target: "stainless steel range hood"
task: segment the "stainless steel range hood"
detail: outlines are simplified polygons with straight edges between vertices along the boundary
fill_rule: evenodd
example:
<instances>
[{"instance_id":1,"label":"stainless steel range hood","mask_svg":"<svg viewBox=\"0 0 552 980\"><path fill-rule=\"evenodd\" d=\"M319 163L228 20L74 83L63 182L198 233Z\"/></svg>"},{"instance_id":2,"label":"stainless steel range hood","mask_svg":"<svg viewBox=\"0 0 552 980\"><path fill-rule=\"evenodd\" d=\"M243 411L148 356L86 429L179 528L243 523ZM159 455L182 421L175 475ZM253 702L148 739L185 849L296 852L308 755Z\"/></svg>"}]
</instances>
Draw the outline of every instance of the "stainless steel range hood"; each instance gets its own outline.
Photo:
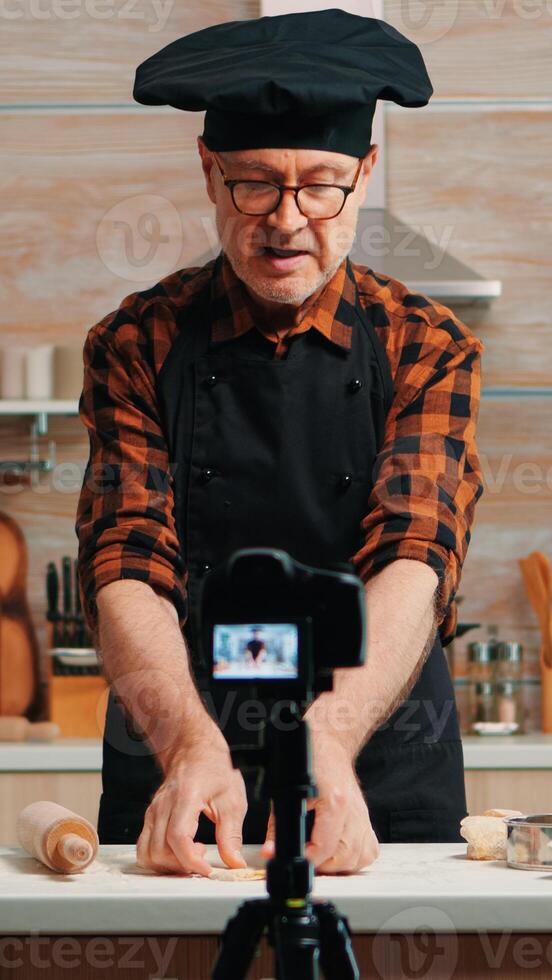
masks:
<instances>
[{"instance_id":1,"label":"stainless steel range hood","mask_svg":"<svg viewBox=\"0 0 552 980\"><path fill-rule=\"evenodd\" d=\"M349 257L353 262L369 266L374 272L402 281L414 293L424 294L445 304L464 305L475 303L487 303L501 294L501 282L497 280L488 280L454 257L449 252L397 218L384 208L364 207L359 212L355 241Z\"/></svg>"},{"instance_id":2,"label":"stainless steel range hood","mask_svg":"<svg viewBox=\"0 0 552 980\"><path fill-rule=\"evenodd\" d=\"M501 295L501 281L487 279L451 255L446 244L442 249L426 237L422 230L410 229L386 209L386 133L384 119L386 102L378 100L372 127L372 143L378 144L378 159L370 178L365 199L359 214L355 242L350 254L352 261L370 267L374 272L400 280L414 293L422 293L447 305L486 304ZM327 9L327 0L260 0L259 15L275 15L308 10ZM334 6L362 16L370 16L385 20L383 0L337 0Z\"/></svg>"}]
</instances>

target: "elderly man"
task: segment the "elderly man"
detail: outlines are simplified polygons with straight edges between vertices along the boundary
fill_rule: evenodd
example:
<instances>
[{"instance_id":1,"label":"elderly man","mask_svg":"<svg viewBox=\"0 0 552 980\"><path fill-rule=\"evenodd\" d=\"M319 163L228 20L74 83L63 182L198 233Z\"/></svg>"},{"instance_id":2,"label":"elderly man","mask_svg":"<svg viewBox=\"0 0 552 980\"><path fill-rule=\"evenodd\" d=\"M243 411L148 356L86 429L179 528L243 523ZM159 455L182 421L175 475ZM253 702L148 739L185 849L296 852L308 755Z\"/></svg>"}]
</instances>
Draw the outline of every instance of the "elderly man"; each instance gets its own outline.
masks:
<instances>
[{"instance_id":1,"label":"elderly man","mask_svg":"<svg viewBox=\"0 0 552 980\"><path fill-rule=\"evenodd\" d=\"M152 868L210 873L204 846L214 838L227 865L240 867L242 841L261 842L268 857L275 832L266 804L253 801L251 787L231 764L228 742L247 727L238 708L209 701L204 667L197 655L197 597L201 577L238 547L280 547L299 560L323 567L349 562L364 582L369 627L365 666L336 672L334 686L308 706L317 796L307 854L320 872L355 871L375 859L379 841L454 841L465 810L461 741L443 646L455 634L455 598L481 482L474 433L478 405L480 344L449 309L348 258L359 213L379 149L369 141L376 98L383 97L407 106L424 106L433 92L418 48L385 23L332 10L218 25L177 40L139 66L134 93L137 101L207 111L198 147L208 195L214 205L222 252L203 266L177 270L149 289L129 295L87 334L81 415L90 435L90 456L78 510L79 562L84 610L96 637L111 690L106 722L99 830L102 842L136 842L139 860Z\"/></svg>"}]
</instances>

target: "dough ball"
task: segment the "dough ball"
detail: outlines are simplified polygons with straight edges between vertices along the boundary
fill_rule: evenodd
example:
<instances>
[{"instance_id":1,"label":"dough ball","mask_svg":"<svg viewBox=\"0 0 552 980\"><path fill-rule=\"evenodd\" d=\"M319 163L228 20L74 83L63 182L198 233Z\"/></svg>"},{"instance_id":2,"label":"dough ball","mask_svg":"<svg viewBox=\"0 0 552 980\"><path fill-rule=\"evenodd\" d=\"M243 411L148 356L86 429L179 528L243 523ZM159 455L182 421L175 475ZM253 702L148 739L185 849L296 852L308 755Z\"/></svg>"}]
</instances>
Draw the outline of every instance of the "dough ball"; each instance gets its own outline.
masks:
<instances>
[{"instance_id":1,"label":"dough ball","mask_svg":"<svg viewBox=\"0 0 552 980\"><path fill-rule=\"evenodd\" d=\"M264 869L246 868L233 869L225 868L216 868L211 871L208 877L213 880L224 881L257 880L264 879L266 874Z\"/></svg>"},{"instance_id":2,"label":"dough ball","mask_svg":"<svg viewBox=\"0 0 552 980\"><path fill-rule=\"evenodd\" d=\"M460 823L460 833L468 843L467 854L468 859L475 860L506 860L506 827L501 816L467 816Z\"/></svg>"},{"instance_id":3,"label":"dough ball","mask_svg":"<svg viewBox=\"0 0 552 980\"><path fill-rule=\"evenodd\" d=\"M524 816L520 811L496 808L489 809L483 812L483 816L489 816L505 818Z\"/></svg>"}]
</instances>

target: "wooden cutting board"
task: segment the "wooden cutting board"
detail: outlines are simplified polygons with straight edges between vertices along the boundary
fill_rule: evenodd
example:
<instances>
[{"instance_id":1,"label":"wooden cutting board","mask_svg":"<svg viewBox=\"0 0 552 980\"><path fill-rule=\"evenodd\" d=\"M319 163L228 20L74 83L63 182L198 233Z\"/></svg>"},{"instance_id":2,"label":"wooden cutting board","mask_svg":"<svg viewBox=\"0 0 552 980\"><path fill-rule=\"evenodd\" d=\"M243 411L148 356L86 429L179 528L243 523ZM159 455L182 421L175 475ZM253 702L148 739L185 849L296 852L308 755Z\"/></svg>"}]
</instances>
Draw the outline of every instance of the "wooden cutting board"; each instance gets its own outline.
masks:
<instances>
[{"instance_id":1,"label":"wooden cutting board","mask_svg":"<svg viewBox=\"0 0 552 980\"><path fill-rule=\"evenodd\" d=\"M42 706L39 649L26 594L28 556L26 543L20 527L8 514L0 511L0 715L26 715L31 721L40 717Z\"/></svg>"}]
</instances>

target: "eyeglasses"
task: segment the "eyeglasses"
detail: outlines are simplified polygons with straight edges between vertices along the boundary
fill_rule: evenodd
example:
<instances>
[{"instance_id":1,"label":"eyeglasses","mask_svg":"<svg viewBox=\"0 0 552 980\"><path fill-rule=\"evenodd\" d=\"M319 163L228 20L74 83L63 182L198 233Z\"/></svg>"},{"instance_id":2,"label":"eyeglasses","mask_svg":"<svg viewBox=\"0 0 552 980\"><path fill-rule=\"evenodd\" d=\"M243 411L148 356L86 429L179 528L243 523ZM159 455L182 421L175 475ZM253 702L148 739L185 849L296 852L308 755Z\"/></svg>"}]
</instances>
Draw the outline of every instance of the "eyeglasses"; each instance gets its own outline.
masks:
<instances>
[{"instance_id":1,"label":"eyeglasses","mask_svg":"<svg viewBox=\"0 0 552 980\"><path fill-rule=\"evenodd\" d=\"M360 158L352 185L348 186L329 184L310 184L298 186L281 185L266 181L235 179L228 179L225 174L215 154L212 153L222 176L225 186L229 187L234 205L239 212L248 215L268 215L279 208L284 190L293 191L298 210L306 217L316 219L329 219L337 216L341 211L349 194L354 191L364 157Z\"/></svg>"}]
</instances>

